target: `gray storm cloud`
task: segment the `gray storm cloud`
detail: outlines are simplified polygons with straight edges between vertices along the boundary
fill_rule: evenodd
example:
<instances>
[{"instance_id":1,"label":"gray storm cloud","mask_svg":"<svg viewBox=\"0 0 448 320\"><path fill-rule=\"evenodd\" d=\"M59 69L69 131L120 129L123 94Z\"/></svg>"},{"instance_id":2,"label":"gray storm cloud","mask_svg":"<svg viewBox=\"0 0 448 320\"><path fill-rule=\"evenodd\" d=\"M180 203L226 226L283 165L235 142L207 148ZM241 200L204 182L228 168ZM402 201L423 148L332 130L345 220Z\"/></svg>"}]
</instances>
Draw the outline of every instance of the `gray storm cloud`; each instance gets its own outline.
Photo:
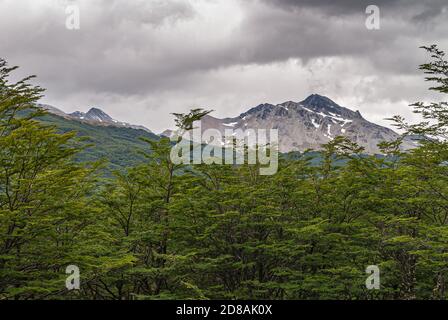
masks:
<instances>
[{"instance_id":1,"label":"gray storm cloud","mask_svg":"<svg viewBox=\"0 0 448 320\"><path fill-rule=\"evenodd\" d=\"M408 104L417 100L433 98L416 67L427 59L418 46L435 43L448 50L447 1L437 0L346 1L239 0L134 0L0 0L0 55L12 64L21 66L21 74L37 74L39 83L48 89L44 101L68 111L83 110L95 104L120 120L142 124L156 131L172 126L170 113L184 111L193 106L213 107L217 116L233 116L258 103L297 100L317 91L361 111L373 120L379 121L396 113L409 114ZM367 4L375 4L381 9L381 29L373 31L365 29L366 9ZM69 30L65 27L66 5L79 5L81 30Z\"/></svg>"}]
</instances>

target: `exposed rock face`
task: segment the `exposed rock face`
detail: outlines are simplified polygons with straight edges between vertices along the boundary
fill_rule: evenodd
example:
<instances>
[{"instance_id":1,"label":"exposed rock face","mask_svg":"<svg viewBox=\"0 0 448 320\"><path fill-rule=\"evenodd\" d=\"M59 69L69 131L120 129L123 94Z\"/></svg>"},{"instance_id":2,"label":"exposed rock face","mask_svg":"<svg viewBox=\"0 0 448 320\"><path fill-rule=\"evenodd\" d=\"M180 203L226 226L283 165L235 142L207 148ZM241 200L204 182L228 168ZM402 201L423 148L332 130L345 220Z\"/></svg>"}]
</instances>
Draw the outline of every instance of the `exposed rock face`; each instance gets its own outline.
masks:
<instances>
[{"instance_id":1,"label":"exposed rock face","mask_svg":"<svg viewBox=\"0 0 448 320\"><path fill-rule=\"evenodd\" d=\"M205 116L201 122L202 131L212 128L217 129L224 135L225 129L278 129L280 152L301 151L308 149L320 149L322 144L327 143L337 136L345 136L365 148L365 152L371 154L380 153L377 144L383 141L391 141L400 136L391 129L372 123L363 118L359 111L353 111L347 108L340 106L328 98L320 95L313 94L303 101L298 103L290 101L278 105L264 104L255 107L235 118L218 119L211 116ZM403 149L409 149L416 146L416 142L408 139L403 142ZM164 135L169 136L170 132L166 131Z\"/></svg>"}]
</instances>

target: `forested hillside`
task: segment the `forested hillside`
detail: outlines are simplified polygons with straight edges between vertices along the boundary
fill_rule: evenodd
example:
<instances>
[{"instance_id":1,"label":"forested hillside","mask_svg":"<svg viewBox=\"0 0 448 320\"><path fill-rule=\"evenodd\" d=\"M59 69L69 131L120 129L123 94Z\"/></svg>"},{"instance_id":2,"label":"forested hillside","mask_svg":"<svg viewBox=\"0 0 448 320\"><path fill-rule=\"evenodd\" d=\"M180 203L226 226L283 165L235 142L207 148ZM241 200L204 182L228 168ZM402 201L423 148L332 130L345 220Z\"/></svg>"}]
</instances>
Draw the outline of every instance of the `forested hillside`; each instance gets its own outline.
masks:
<instances>
[{"instance_id":1,"label":"forested hillside","mask_svg":"<svg viewBox=\"0 0 448 320\"><path fill-rule=\"evenodd\" d=\"M89 147L85 150L81 151L75 158L79 161L94 161L103 159L107 161L107 171L117 170L143 162L145 158L140 152L148 145L141 138L157 140L160 138L156 135L147 131L130 128L111 126L98 126L91 124L63 118L53 114L47 114L39 118L43 123L56 126L60 132L76 132L78 137L83 139L84 144Z\"/></svg>"},{"instance_id":2,"label":"forested hillside","mask_svg":"<svg viewBox=\"0 0 448 320\"><path fill-rule=\"evenodd\" d=\"M446 282L448 278L448 160L448 105L444 103L425 104L417 103L414 107L428 122L410 126L400 116L394 119L398 126L409 133L427 137L418 148L404 154L399 147L401 140L382 144L381 148L386 157L365 156L362 148L340 136L324 146L320 165L311 165L315 152L306 157L281 159L278 173L271 176L258 175L258 165L197 165L190 167L174 164L170 158L171 142L166 138L126 144L126 153L143 146L147 153L142 163L116 173L110 178L104 178L99 167L82 154L82 144L73 132L64 133L47 123L57 124L57 118L47 118L46 124L37 121L43 111L32 108L44 91L29 84L28 79L17 83L7 81L12 69L0 60L0 299L349 299L447 299ZM434 46L427 49L432 57L431 62L420 66L439 93L448 93L448 64L443 53ZM366 289L366 266L377 265L382 273L380 290ZM80 290L66 290L67 265L80 267ZM116 127L103 140L93 141L100 152L107 143L124 145L123 130L115 141ZM86 133L95 128L85 127Z\"/></svg>"}]
</instances>

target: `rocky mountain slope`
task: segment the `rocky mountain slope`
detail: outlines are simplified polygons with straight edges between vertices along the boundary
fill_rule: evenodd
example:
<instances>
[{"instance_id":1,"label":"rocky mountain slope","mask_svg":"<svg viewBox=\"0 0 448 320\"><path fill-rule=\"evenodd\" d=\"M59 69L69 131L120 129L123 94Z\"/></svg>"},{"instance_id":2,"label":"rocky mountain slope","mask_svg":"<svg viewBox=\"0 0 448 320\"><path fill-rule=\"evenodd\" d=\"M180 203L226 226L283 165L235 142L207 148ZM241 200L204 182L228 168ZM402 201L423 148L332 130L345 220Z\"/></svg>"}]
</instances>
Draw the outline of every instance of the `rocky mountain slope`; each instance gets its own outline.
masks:
<instances>
[{"instance_id":1,"label":"rocky mountain slope","mask_svg":"<svg viewBox=\"0 0 448 320\"><path fill-rule=\"evenodd\" d=\"M313 94L301 102L287 102L276 105L270 104L262 104L234 118L219 119L211 116L203 117L201 125L203 131L211 128L217 129L224 134L225 129L277 129L279 138L279 148L281 152L302 151L309 149L319 150L322 144L327 143L337 136L345 136L364 147L366 152L371 154L380 153L377 144L383 141L391 141L400 136L391 129L375 124L363 118L359 111L353 111L339 105L330 99L321 95ZM403 149L409 149L416 146L416 142L408 138L402 145ZM162 135L170 135L169 130Z\"/></svg>"}]
</instances>

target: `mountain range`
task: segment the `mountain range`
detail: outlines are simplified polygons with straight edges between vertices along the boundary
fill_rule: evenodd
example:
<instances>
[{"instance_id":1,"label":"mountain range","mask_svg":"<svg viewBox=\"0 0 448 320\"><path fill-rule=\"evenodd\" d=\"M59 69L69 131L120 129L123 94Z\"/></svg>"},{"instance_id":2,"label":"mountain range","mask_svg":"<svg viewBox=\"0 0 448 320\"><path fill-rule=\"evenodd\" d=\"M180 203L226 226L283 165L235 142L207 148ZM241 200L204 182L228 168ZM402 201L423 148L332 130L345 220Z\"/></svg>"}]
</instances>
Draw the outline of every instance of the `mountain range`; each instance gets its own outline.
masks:
<instances>
[{"instance_id":1,"label":"mountain range","mask_svg":"<svg viewBox=\"0 0 448 320\"><path fill-rule=\"evenodd\" d=\"M277 129L279 138L279 150L283 153L294 151L302 152L308 149L320 150L322 144L327 143L337 136L341 135L347 137L365 148L365 152L371 154L381 153L377 145L382 141L391 141L398 138L399 134L390 129L368 121L358 112L339 105L327 97L315 94L298 103L290 101L275 105L267 103L252 108L236 117L221 119L208 115L203 118L201 125L202 131L209 129L217 129L223 134L226 129ZM138 151L149 147L139 138L158 139L162 136L171 136L172 130L166 130L161 135L157 135L145 127L115 120L99 108L95 107L86 112L77 111L72 113L66 113L55 107L48 105L40 104L39 107L48 111L47 115L42 117L42 121L56 126L63 132L76 131L80 137L88 137L88 141L93 145L81 154L81 160L96 160L102 158L108 159L113 168L125 167L143 161L143 157ZM418 142L408 137L403 141L402 148L406 150L415 147Z\"/></svg>"},{"instance_id":2,"label":"mountain range","mask_svg":"<svg viewBox=\"0 0 448 320\"><path fill-rule=\"evenodd\" d=\"M143 130L148 132L152 132L149 129L143 126L130 124L116 120L111 117L106 113L100 109L96 107L90 108L91 109L87 112L76 111L72 113L66 113L59 109L53 106L44 104L39 104L38 106L52 114L62 117L69 120L74 120L87 123L94 125L101 126L109 126L129 128L139 130Z\"/></svg>"}]
</instances>

